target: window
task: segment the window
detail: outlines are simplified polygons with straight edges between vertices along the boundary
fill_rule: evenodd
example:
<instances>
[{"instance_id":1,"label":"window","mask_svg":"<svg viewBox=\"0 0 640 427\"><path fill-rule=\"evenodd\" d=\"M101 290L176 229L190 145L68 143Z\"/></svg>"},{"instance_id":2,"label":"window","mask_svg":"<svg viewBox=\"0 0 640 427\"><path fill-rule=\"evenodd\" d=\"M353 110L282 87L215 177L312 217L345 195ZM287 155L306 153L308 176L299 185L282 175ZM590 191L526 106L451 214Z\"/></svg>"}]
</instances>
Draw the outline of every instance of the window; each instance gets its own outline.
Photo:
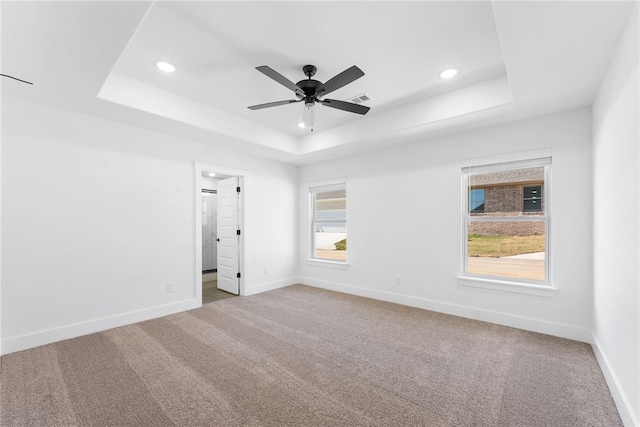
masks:
<instances>
[{"instance_id":1,"label":"window","mask_svg":"<svg viewBox=\"0 0 640 427\"><path fill-rule=\"evenodd\" d=\"M542 212L542 188L541 184L536 186L532 186L524 187L523 212Z\"/></svg>"},{"instance_id":2,"label":"window","mask_svg":"<svg viewBox=\"0 0 640 427\"><path fill-rule=\"evenodd\" d=\"M485 189L470 189L469 206L471 213L484 213L484 205Z\"/></svg>"},{"instance_id":3,"label":"window","mask_svg":"<svg viewBox=\"0 0 640 427\"><path fill-rule=\"evenodd\" d=\"M541 285L549 285L549 259L548 194L551 157L463 167L462 171L465 190L463 221L464 221L463 276L469 278L477 278L488 281L503 281L512 284Z\"/></svg>"},{"instance_id":4,"label":"window","mask_svg":"<svg viewBox=\"0 0 640 427\"><path fill-rule=\"evenodd\" d=\"M311 259L347 263L347 230L346 207L346 182L310 187L311 213Z\"/></svg>"}]
</instances>

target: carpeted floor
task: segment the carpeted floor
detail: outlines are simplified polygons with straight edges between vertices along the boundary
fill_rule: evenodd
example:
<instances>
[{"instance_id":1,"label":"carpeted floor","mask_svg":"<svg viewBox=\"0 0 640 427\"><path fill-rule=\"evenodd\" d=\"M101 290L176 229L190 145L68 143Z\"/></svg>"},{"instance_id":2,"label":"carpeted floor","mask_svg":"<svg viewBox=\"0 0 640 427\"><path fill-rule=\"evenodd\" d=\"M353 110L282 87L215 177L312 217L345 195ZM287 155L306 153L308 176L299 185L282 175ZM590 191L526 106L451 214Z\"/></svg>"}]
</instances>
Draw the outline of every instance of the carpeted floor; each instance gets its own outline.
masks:
<instances>
[{"instance_id":1,"label":"carpeted floor","mask_svg":"<svg viewBox=\"0 0 640 427\"><path fill-rule=\"evenodd\" d=\"M614 427L622 424L591 349L587 344L304 286L298 285L248 297L228 298L191 311L3 356L1 371L1 426L417 426L533 426L548 427L593 426Z\"/></svg>"}]
</instances>

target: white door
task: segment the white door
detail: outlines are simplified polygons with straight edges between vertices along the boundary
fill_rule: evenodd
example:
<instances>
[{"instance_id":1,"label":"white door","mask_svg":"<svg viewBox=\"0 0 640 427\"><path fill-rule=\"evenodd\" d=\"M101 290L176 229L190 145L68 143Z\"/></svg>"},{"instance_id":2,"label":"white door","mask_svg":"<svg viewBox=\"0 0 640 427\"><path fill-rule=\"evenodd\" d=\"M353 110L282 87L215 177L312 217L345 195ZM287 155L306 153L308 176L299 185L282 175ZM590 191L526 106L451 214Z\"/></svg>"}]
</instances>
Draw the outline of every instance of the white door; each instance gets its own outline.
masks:
<instances>
[{"instance_id":1,"label":"white door","mask_svg":"<svg viewBox=\"0 0 640 427\"><path fill-rule=\"evenodd\" d=\"M217 218L218 241L217 244L217 276L218 289L238 295L239 293L239 244L240 236L237 232L240 230L239 223L239 204L238 179L236 176L231 178L218 181L217 196L218 201Z\"/></svg>"}]
</instances>

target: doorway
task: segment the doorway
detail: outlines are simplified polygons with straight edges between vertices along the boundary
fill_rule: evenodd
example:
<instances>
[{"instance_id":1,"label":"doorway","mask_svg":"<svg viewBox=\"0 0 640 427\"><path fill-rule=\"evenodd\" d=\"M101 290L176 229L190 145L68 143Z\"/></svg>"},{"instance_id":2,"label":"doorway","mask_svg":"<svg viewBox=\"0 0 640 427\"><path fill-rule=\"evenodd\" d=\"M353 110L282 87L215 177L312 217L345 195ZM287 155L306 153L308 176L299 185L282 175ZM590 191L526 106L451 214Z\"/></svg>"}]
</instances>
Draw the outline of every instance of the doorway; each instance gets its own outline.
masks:
<instances>
[{"instance_id":1,"label":"doorway","mask_svg":"<svg viewBox=\"0 0 640 427\"><path fill-rule=\"evenodd\" d=\"M218 205L217 192L217 179L213 177L213 173L203 172L201 193L202 203L202 303L204 304L233 296L232 294L218 290L217 271L218 262L217 257L218 241L217 218Z\"/></svg>"},{"instance_id":2,"label":"doorway","mask_svg":"<svg viewBox=\"0 0 640 427\"><path fill-rule=\"evenodd\" d=\"M201 191L202 203L202 270L203 274L208 273L217 273L217 190L210 187L216 187L216 181L211 177L203 177L203 187Z\"/></svg>"},{"instance_id":3,"label":"doorway","mask_svg":"<svg viewBox=\"0 0 640 427\"><path fill-rule=\"evenodd\" d=\"M196 189L198 189L196 200L196 281L195 285L196 299L201 299L203 304L244 294L244 289L242 277L244 254L243 216L244 212L242 187L245 183L246 174L241 171L218 166L195 163L196 173Z\"/></svg>"}]
</instances>

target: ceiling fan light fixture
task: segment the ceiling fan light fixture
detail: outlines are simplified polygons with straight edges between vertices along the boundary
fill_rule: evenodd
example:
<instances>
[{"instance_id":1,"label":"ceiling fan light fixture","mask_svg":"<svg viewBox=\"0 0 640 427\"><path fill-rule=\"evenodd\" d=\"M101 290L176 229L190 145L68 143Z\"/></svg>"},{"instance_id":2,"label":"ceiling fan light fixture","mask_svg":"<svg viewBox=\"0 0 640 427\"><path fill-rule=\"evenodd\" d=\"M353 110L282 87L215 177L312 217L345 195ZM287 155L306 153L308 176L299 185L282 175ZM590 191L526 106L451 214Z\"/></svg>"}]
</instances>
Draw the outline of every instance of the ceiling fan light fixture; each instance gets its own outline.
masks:
<instances>
[{"instance_id":1,"label":"ceiling fan light fixture","mask_svg":"<svg viewBox=\"0 0 640 427\"><path fill-rule=\"evenodd\" d=\"M166 61L157 61L155 64L158 69L164 72L168 73L172 73L176 71L176 66Z\"/></svg>"},{"instance_id":2,"label":"ceiling fan light fixture","mask_svg":"<svg viewBox=\"0 0 640 427\"><path fill-rule=\"evenodd\" d=\"M306 103L303 110L303 120L302 122L305 128L311 128L314 126L315 118L315 104L310 102L311 103Z\"/></svg>"},{"instance_id":3,"label":"ceiling fan light fixture","mask_svg":"<svg viewBox=\"0 0 640 427\"><path fill-rule=\"evenodd\" d=\"M459 72L459 70L455 68L449 68L444 70L439 73L439 77L442 79L450 79L456 76Z\"/></svg>"}]
</instances>

